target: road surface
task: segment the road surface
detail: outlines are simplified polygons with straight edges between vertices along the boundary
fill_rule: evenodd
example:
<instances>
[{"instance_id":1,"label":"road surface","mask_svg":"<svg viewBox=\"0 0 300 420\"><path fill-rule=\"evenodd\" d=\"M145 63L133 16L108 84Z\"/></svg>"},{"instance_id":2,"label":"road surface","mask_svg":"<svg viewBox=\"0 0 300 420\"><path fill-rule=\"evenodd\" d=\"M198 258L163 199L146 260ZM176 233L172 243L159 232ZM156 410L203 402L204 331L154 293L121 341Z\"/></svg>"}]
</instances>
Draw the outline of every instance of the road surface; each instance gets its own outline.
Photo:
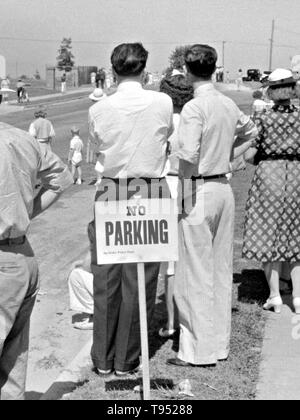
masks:
<instances>
[{"instance_id":1,"label":"road surface","mask_svg":"<svg viewBox=\"0 0 300 420\"><path fill-rule=\"evenodd\" d=\"M74 313L69 311L67 277L73 263L82 257L88 248L88 243L86 231L88 222L93 218L93 202L95 186L91 185L93 178L93 167L85 164L84 171L85 183L81 186L72 186L53 207L32 222L29 237L36 254L40 268L41 290L32 317L27 388L27 399L39 399L57 377L62 369L74 358L91 336L92 331L77 331L72 326L72 317ZM54 126L57 134L53 149L62 159L67 159L70 137L70 129L75 123L82 129L81 134L85 144L87 139L87 110L91 104L89 100L82 100L58 105L54 104L48 107L48 115ZM1 121L8 123L22 129L27 130L33 118L34 109L1 117Z\"/></svg>"}]
</instances>

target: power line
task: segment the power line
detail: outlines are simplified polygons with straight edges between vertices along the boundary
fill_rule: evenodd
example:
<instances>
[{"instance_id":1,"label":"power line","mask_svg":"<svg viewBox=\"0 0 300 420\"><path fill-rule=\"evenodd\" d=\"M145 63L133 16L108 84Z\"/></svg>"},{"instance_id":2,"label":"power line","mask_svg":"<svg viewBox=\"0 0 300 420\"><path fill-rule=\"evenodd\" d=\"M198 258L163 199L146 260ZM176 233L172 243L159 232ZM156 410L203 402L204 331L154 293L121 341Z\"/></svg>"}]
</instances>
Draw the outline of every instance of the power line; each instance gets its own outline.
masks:
<instances>
[{"instance_id":1,"label":"power line","mask_svg":"<svg viewBox=\"0 0 300 420\"><path fill-rule=\"evenodd\" d=\"M30 38L8 37L0 37L0 41L14 41L46 43L61 43L62 39L46 39ZM268 47L269 45L268 43L245 41L229 40L225 41L219 40L213 40L211 41L205 41L208 43L215 44L219 44L223 45L224 41L227 44L245 45L254 46ZM190 45L198 43L200 41L145 41L145 43L152 45L186 45L190 44ZM73 45L76 44L113 45L117 44L121 41L106 41L84 40L72 40ZM274 46L281 48L300 48L295 45L283 45L274 43ZM296 33L300 35L300 33Z\"/></svg>"}]
</instances>

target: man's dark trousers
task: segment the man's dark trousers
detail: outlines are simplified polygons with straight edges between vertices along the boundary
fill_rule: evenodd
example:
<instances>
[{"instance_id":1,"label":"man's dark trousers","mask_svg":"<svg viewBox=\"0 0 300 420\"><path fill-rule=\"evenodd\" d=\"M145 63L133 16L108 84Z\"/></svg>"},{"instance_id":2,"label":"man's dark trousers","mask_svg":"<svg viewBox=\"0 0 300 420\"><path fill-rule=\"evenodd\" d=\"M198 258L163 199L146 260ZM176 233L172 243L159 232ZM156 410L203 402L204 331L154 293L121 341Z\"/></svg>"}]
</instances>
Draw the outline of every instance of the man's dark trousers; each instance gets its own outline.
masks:
<instances>
[{"instance_id":1,"label":"man's dark trousers","mask_svg":"<svg viewBox=\"0 0 300 420\"><path fill-rule=\"evenodd\" d=\"M97 257L95 235L95 225L93 221L89 226L89 236L91 244L92 270L94 277L94 338L91 356L95 367L102 370L113 369L124 372L135 369L139 364L139 357L141 353L140 336L139 309L137 270L137 264L97 265ZM151 180L147 180L146 189L144 180L126 180L127 185L118 187L116 201L121 199L119 193L125 190L125 195L129 198L136 194L132 191L128 192L127 184L134 182L137 188L136 193L144 198L170 198L170 192L166 180L152 180L152 185L158 182L161 188L151 188ZM154 312L157 287L157 281L161 263L146 263L145 270L148 324L150 322ZM99 190L95 199L102 202L111 183L119 185L119 180L103 179ZM139 191L139 185L143 186Z\"/></svg>"}]
</instances>

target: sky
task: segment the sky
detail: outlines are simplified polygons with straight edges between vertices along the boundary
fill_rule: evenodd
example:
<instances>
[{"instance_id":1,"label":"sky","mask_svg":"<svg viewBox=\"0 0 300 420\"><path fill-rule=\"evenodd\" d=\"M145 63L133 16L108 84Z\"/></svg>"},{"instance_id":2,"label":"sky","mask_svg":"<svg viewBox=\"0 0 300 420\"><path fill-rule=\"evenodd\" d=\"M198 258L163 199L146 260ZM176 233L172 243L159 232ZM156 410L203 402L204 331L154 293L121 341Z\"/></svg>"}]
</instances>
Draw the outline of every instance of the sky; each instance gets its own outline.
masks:
<instances>
[{"instance_id":1,"label":"sky","mask_svg":"<svg viewBox=\"0 0 300 420\"><path fill-rule=\"evenodd\" d=\"M225 68L235 75L239 69L257 68L268 71L272 20L275 19L273 68L290 66L290 60L293 55L300 54L300 0L295 0L0 0L0 55L5 55L7 62L7 72L12 78L24 74L31 76L37 68L44 76L46 63L54 66L61 38L72 37L75 60L77 65L94 65L108 69L110 65L110 53L118 43L141 41L149 52L148 71L163 71L168 65L168 58L176 46L197 43L207 43L215 47L219 54L219 65L223 62L223 41L225 41L224 56Z\"/></svg>"}]
</instances>

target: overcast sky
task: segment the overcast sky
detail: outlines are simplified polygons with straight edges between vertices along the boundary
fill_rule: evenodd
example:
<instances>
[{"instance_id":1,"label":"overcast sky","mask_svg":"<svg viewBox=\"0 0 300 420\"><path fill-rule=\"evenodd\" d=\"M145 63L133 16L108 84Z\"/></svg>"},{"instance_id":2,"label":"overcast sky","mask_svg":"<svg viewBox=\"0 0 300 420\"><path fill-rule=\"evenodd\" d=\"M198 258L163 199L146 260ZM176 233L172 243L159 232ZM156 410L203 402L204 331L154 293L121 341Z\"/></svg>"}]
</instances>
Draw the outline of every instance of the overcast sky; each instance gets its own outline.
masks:
<instances>
[{"instance_id":1,"label":"overcast sky","mask_svg":"<svg viewBox=\"0 0 300 420\"><path fill-rule=\"evenodd\" d=\"M37 69L44 73L45 64L54 64L60 40L65 36L73 38L73 50L77 64L109 67L109 59L112 48L120 42L142 41L150 53L148 69L152 71L160 71L167 67L169 55L175 46L192 43L209 43L217 48L222 65L222 41L228 41L225 45L225 66L234 74L238 69L257 68L267 71L272 19L276 21L275 32L274 67L289 67L290 57L300 53L300 0L294 0L0 0L0 54L5 55L8 63L8 73L13 77L24 73L30 75ZM18 38L19 40L2 38Z\"/></svg>"}]
</instances>

